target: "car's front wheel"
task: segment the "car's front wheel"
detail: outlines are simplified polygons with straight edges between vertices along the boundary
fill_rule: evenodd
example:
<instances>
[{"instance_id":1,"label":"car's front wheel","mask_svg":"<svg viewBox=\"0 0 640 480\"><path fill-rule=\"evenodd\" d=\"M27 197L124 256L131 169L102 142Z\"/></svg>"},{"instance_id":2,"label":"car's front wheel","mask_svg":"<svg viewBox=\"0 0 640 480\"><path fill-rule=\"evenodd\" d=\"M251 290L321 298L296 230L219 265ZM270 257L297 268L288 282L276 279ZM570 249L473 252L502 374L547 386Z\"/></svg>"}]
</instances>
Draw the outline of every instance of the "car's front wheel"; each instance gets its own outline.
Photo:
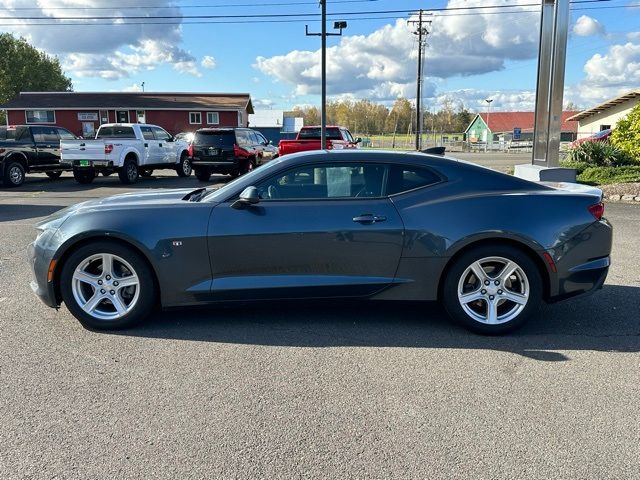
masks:
<instances>
[{"instance_id":1,"label":"car's front wheel","mask_svg":"<svg viewBox=\"0 0 640 480\"><path fill-rule=\"evenodd\" d=\"M25 179L25 168L21 163L17 162L13 162L9 161L5 168L4 176L3 181L4 185L8 187L16 187L21 186Z\"/></svg>"},{"instance_id":2,"label":"car's front wheel","mask_svg":"<svg viewBox=\"0 0 640 480\"><path fill-rule=\"evenodd\" d=\"M180 161L176 169L177 174L181 177L189 177L192 172L192 166L191 161L187 154L183 153L180 159Z\"/></svg>"},{"instance_id":3,"label":"car's front wheel","mask_svg":"<svg viewBox=\"0 0 640 480\"><path fill-rule=\"evenodd\" d=\"M501 334L521 326L538 308L542 299L542 282L539 270L533 260L526 254L518 249L506 246L483 246L469 251L460 256L448 270L443 287L443 298L445 307L451 317L469 329L482 334Z\"/></svg>"},{"instance_id":4,"label":"car's front wheel","mask_svg":"<svg viewBox=\"0 0 640 480\"><path fill-rule=\"evenodd\" d=\"M144 319L153 308L156 296L153 274L150 268L140 254L123 245L110 242L99 241L82 246L70 256L63 266L60 278L60 289L63 300L69 310L85 327L95 329L116 329L128 327Z\"/></svg>"}]
</instances>

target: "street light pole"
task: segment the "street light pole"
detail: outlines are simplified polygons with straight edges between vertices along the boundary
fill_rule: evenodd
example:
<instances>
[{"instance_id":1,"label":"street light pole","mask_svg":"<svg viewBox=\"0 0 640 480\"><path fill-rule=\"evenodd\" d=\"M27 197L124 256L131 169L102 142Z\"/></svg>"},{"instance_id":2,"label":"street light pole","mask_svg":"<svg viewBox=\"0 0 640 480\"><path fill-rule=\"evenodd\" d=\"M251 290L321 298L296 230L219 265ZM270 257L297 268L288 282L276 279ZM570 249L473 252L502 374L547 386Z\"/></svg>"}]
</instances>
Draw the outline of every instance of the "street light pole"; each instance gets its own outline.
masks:
<instances>
[{"instance_id":1,"label":"street light pole","mask_svg":"<svg viewBox=\"0 0 640 480\"><path fill-rule=\"evenodd\" d=\"M326 147L326 40L328 36L341 36L343 28L347 28L347 21L338 21L334 22L334 29L339 29L339 33L327 33L326 24L326 6L327 0L318 0L321 7L321 20L322 24L321 29L321 33L310 33L308 29L308 25L306 25L305 30L307 36L321 36L321 145L324 150Z\"/></svg>"},{"instance_id":2,"label":"street light pole","mask_svg":"<svg viewBox=\"0 0 640 480\"><path fill-rule=\"evenodd\" d=\"M491 142L493 134L489 126L489 122L491 109L491 104L493 101L493 99L486 98L485 101L488 105L487 116L487 126L486 124L487 130L487 138L485 144L485 151L486 153L488 146L491 135Z\"/></svg>"}]
</instances>

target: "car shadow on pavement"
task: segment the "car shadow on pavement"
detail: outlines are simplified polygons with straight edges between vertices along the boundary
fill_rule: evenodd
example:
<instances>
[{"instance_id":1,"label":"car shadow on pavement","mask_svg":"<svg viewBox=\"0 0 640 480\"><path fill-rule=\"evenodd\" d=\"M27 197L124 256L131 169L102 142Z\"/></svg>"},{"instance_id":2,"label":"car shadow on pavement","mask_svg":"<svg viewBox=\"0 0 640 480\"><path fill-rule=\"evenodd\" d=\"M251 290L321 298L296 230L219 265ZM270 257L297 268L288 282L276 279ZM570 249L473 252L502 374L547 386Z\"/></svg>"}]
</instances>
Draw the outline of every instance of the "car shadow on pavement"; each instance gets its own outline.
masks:
<instances>
[{"instance_id":1,"label":"car shadow on pavement","mask_svg":"<svg viewBox=\"0 0 640 480\"><path fill-rule=\"evenodd\" d=\"M20 204L15 204L6 205L0 204L0 223L18 221L48 216L66 207L62 205L42 205Z\"/></svg>"},{"instance_id":2,"label":"car shadow on pavement","mask_svg":"<svg viewBox=\"0 0 640 480\"><path fill-rule=\"evenodd\" d=\"M640 346L640 287L606 285L603 289L591 296L543 306L538 314L521 329L509 335L493 337L476 335L450 322L442 308L436 303L402 303L341 301L321 302L273 302L258 304L215 306L204 309L185 309L160 312L154 315L144 324L132 329L114 333L118 335L197 341L295 347L387 347L489 349L514 353L539 361L565 361L569 359L563 350L585 350L623 352L640 352Z\"/></svg>"}]
</instances>

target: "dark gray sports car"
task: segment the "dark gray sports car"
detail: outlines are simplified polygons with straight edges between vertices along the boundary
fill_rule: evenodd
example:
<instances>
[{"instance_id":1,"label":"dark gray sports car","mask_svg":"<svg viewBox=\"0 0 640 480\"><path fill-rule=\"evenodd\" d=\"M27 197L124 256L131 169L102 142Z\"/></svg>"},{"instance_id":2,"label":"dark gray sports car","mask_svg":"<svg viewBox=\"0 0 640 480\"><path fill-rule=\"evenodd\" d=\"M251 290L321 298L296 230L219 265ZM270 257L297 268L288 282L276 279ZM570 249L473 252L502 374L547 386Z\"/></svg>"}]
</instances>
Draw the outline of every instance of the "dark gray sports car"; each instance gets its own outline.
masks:
<instances>
[{"instance_id":1,"label":"dark gray sports car","mask_svg":"<svg viewBox=\"0 0 640 480\"><path fill-rule=\"evenodd\" d=\"M522 324L543 300L549 302L590 292L602 286L609 268L613 229L603 217L601 190L577 185L544 185L527 181L461 161L417 153L355 151L301 153L276 160L218 189L153 191L126 194L82 203L58 212L38 225L39 234L29 251L35 275L33 290L48 306L57 307L63 302L85 327L105 329L127 327L147 316L155 304L170 307L240 300L349 297L383 300L441 300L452 317L471 329L485 333L501 333Z\"/></svg>"}]
</instances>

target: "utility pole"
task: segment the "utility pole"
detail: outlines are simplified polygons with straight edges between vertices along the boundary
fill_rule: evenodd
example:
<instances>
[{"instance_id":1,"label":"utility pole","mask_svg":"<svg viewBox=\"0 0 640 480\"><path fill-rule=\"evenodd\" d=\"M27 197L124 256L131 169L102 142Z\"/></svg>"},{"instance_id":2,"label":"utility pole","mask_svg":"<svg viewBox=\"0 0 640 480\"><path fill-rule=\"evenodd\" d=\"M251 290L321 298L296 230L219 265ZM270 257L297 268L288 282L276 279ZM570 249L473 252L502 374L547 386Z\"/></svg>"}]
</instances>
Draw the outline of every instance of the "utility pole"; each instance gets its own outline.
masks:
<instances>
[{"instance_id":1,"label":"utility pole","mask_svg":"<svg viewBox=\"0 0 640 480\"><path fill-rule=\"evenodd\" d=\"M142 92L146 91L145 90L145 83L144 81L142 82L141 83Z\"/></svg>"},{"instance_id":2,"label":"utility pole","mask_svg":"<svg viewBox=\"0 0 640 480\"><path fill-rule=\"evenodd\" d=\"M493 144L492 143L493 139L493 133L489 126L490 115L491 111L491 104L493 101L493 99L488 98L484 100L488 104L487 111L487 120L486 124L487 130L487 137L485 143L485 151L486 153L489 143Z\"/></svg>"},{"instance_id":3,"label":"utility pole","mask_svg":"<svg viewBox=\"0 0 640 480\"><path fill-rule=\"evenodd\" d=\"M413 33L418 36L418 57L417 74L416 97L416 131L415 146L416 150L420 150L421 144L422 124L421 99L421 92L423 73L423 51L426 46L426 37L429 33L428 28L422 24L431 24L431 20L423 20L424 11L420 8L418 20L411 20L407 22L410 24L417 24L417 28Z\"/></svg>"},{"instance_id":4,"label":"utility pole","mask_svg":"<svg viewBox=\"0 0 640 480\"><path fill-rule=\"evenodd\" d=\"M341 36L343 28L347 28L347 21L338 21L334 22L334 29L339 29L339 33L327 33L326 24L326 6L327 0L319 0L319 4L321 8L321 20L322 24L321 29L321 33L310 33L308 29L308 25L306 25L305 32L307 36L321 36L321 145L324 150L326 147L326 44L327 36Z\"/></svg>"}]
</instances>

